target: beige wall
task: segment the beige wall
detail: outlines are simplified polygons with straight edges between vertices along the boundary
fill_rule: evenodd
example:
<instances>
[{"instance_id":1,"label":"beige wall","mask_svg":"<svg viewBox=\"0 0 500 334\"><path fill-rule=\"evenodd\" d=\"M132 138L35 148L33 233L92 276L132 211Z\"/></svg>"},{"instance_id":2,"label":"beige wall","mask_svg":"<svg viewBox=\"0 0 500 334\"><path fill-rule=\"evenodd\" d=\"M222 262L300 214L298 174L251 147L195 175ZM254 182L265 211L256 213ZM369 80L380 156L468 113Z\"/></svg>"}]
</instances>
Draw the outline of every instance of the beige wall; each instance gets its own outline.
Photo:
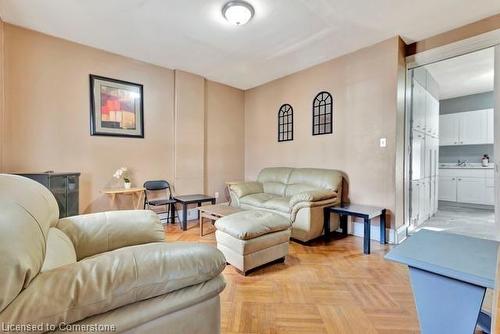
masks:
<instances>
[{"instance_id":1,"label":"beige wall","mask_svg":"<svg viewBox=\"0 0 500 334\"><path fill-rule=\"evenodd\" d=\"M385 41L263 85L245 92L245 175L247 179L255 179L260 169L269 166L315 167L338 169L344 171L349 177L351 202L383 206L394 212L396 205L395 191L396 137L398 78L398 65L402 50L399 38L395 37ZM323 90L332 92L334 100L334 132L330 135L312 136L312 101L316 94ZM294 141L277 143L277 109L284 103L290 103L294 109ZM379 148L379 140L382 136L387 138L387 148Z\"/></svg>"},{"instance_id":2,"label":"beige wall","mask_svg":"<svg viewBox=\"0 0 500 334\"><path fill-rule=\"evenodd\" d=\"M206 147L205 186L207 193L212 194L218 191L220 196L218 201L224 201L224 182L229 181L244 180L244 111L243 107L244 101L244 94L241 90L210 81L206 81L206 138L205 143Z\"/></svg>"},{"instance_id":3,"label":"beige wall","mask_svg":"<svg viewBox=\"0 0 500 334\"><path fill-rule=\"evenodd\" d=\"M132 170L132 182L139 186L147 179L160 179L174 180L175 172L182 180L179 191L204 191L205 182L215 189L223 187L222 171L211 181L209 173L204 181L204 165L213 166L210 156L204 154L205 127L212 134L212 126L204 125L205 101L224 101L226 92L231 108L221 107L214 111L222 119L227 111L231 120L236 112L232 108L243 110L243 101L235 99L235 95L243 95L242 91L230 89L216 90L214 98L205 92L205 80L200 77L144 63L14 26L5 23L5 120L3 138L3 172L36 172L48 170L81 172L80 208L83 213L110 209L108 198L99 192L111 184L113 171L124 165ZM143 84L144 89L145 139L91 136L89 128L89 77L90 73ZM222 161L232 178L243 178L243 172L238 164L231 166L232 159L243 160L243 151L227 157L216 156ZM240 129L227 127L226 134L229 138L237 138ZM122 203L117 203L120 208L130 207L129 198L121 197ZM175 137L180 130L184 135ZM218 133L211 138L220 138ZM177 95L179 104L174 103Z\"/></svg>"},{"instance_id":4,"label":"beige wall","mask_svg":"<svg viewBox=\"0 0 500 334\"><path fill-rule=\"evenodd\" d=\"M204 193L204 151L205 93L205 79L200 76L181 71L175 71L175 182L175 189L177 193L185 194Z\"/></svg>"}]
</instances>

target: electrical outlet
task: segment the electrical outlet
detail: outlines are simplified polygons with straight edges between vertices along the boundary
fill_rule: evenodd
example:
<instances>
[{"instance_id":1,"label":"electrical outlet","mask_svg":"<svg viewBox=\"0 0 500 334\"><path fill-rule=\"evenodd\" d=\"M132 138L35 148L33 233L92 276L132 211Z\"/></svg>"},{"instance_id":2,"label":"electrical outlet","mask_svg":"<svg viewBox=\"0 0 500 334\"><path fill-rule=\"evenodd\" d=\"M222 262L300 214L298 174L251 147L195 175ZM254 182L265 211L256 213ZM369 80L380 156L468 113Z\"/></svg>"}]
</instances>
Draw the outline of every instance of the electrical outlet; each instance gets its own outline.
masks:
<instances>
[{"instance_id":1,"label":"electrical outlet","mask_svg":"<svg viewBox=\"0 0 500 334\"><path fill-rule=\"evenodd\" d=\"M214 196L216 199L219 198L219 192L215 192L214 195Z\"/></svg>"},{"instance_id":2,"label":"electrical outlet","mask_svg":"<svg viewBox=\"0 0 500 334\"><path fill-rule=\"evenodd\" d=\"M387 146L387 142L386 138L380 138L379 142L379 146L382 148L386 147Z\"/></svg>"}]
</instances>

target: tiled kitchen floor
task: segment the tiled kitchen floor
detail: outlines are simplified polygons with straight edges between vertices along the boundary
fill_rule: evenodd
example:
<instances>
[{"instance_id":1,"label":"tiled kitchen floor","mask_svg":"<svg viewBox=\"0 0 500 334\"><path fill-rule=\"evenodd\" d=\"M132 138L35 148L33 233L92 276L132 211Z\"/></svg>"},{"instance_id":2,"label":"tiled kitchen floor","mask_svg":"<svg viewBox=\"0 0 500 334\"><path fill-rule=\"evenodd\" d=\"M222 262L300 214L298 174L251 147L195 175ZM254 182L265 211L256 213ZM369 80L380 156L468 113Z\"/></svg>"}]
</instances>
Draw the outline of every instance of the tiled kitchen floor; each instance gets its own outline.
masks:
<instances>
[{"instance_id":1,"label":"tiled kitchen floor","mask_svg":"<svg viewBox=\"0 0 500 334\"><path fill-rule=\"evenodd\" d=\"M495 236L495 219L493 210L477 209L471 208L455 207L443 205L440 205L437 213L431 218L416 229L416 231L423 228L440 231L443 231L487 239L500 240L500 236Z\"/></svg>"}]
</instances>

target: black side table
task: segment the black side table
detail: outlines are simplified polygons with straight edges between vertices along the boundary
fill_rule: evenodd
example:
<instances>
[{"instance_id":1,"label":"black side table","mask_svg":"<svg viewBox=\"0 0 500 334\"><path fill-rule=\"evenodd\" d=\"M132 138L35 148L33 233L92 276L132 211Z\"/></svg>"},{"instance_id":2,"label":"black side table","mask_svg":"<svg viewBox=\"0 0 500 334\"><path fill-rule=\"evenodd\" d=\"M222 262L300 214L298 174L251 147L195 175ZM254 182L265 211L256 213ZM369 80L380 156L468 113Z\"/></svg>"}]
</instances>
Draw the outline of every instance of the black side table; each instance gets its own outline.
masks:
<instances>
[{"instance_id":1,"label":"black side table","mask_svg":"<svg viewBox=\"0 0 500 334\"><path fill-rule=\"evenodd\" d=\"M212 205L216 203L216 197L207 196L202 194L194 194L192 195L187 195L175 196L176 203L182 204L183 208L182 230L185 231L187 230L187 208L189 204L197 204L198 208L203 202L211 202ZM174 206L171 206L171 216L173 217L175 213L174 210L175 210ZM198 210L198 220L199 218L199 212Z\"/></svg>"},{"instance_id":2,"label":"black side table","mask_svg":"<svg viewBox=\"0 0 500 334\"><path fill-rule=\"evenodd\" d=\"M339 215L340 219L340 226L343 234L347 235L347 217L350 216L362 218L364 219L364 254L370 254L370 241L371 219L380 216L380 244L386 244L386 209L384 208L370 206L351 204L344 204L346 205L324 207L324 236L325 240L329 240L330 228L330 213L335 213Z\"/></svg>"}]
</instances>

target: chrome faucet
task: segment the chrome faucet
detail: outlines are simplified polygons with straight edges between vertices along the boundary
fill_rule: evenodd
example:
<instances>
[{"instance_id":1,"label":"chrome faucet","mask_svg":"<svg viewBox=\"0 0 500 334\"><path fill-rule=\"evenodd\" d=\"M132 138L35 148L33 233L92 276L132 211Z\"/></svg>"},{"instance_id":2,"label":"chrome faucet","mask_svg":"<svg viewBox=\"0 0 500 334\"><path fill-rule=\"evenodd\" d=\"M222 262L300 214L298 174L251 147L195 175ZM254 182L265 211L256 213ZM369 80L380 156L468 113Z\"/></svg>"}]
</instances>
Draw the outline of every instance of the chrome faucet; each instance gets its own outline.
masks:
<instances>
[{"instance_id":1,"label":"chrome faucet","mask_svg":"<svg viewBox=\"0 0 500 334\"><path fill-rule=\"evenodd\" d=\"M466 160L462 161L458 160L457 166L463 166L465 167L468 162L468 160Z\"/></svg>"}]
</instances>

